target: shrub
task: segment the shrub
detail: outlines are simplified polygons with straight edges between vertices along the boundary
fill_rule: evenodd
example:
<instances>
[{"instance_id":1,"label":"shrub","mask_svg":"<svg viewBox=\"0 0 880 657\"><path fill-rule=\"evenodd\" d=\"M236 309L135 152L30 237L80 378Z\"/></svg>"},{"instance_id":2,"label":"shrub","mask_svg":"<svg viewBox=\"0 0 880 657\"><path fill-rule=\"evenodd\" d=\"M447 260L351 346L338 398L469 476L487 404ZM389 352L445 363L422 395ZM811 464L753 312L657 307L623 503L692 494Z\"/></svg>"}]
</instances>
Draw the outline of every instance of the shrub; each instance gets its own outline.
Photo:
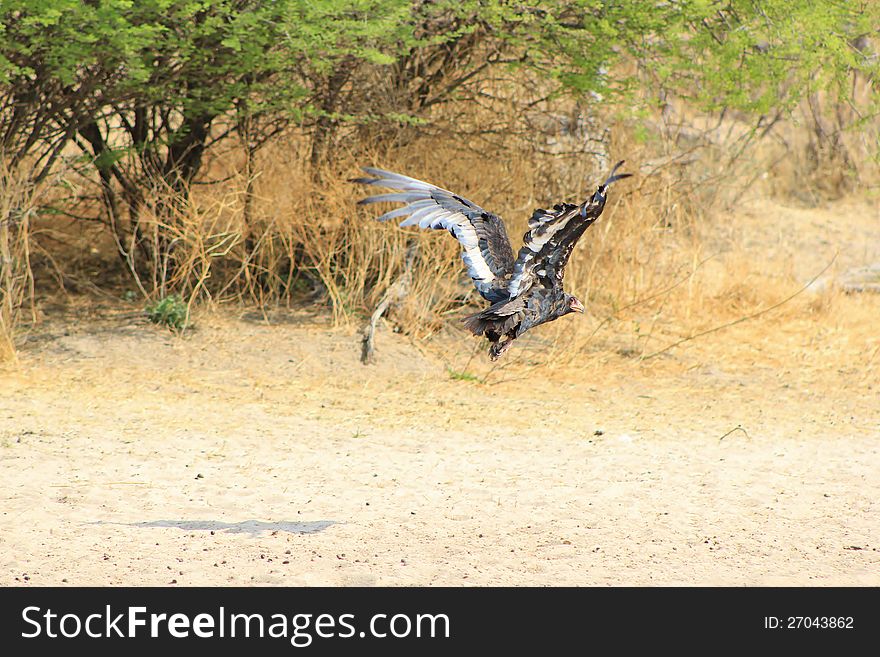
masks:
<instances>
[{"instance_id":1,"label":"shrub","mask_svg":"<svg viewBox=\"0 0 880 657\"><path fill-rule=\"evenodd\" d=\"M145 309L148 318L154 323L165 326L172 330L179 331L183 330L187 326L188 318L188 309L187 305L178 294L172 294L152 303L148 303Z\"/></svg>"}]
</instances>

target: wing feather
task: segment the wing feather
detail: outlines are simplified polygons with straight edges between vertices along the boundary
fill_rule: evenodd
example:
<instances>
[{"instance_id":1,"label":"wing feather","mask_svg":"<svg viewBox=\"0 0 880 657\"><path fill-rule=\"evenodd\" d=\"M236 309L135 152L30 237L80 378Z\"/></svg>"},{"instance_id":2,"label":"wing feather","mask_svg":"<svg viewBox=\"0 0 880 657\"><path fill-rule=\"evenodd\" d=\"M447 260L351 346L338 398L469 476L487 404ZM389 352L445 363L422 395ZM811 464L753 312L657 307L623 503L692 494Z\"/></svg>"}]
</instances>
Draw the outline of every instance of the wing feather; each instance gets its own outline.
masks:
<instances>
[{"instance_id":1,"label":"wing feather","mask_svg":"<svg viewBox=\"0 0 880 657\"><path fill-rule=\"evenodd\" d=\"M376 218L376 220L382 222L395 218L409 215L412 211L411 206L404 206L387 212ZM410 205L416 205L415 203Z\"/></svg>"},{"instance_id":2,"label":"wing feather","mask_svg":"<svg viewBox=\"0 0 880 657\"><path fill-rule=\"evenodd\" d=\"M400 191L394 193L380 194L362 199L358 204L368 204L384 202L401 202L407 205L387 212L377 219L384 221L392 218L407 217L400 223L401 227L417 225L421 228L446 229L461 243L463 260L477 290L488 300L494 302L507 298L507 281L514 266L514 257L506 229L501 219L470 201L447 190L404 175L375 168L364 167L368 176L352 180L357 183L379 186Z\"/></svg>"}]
</instances>

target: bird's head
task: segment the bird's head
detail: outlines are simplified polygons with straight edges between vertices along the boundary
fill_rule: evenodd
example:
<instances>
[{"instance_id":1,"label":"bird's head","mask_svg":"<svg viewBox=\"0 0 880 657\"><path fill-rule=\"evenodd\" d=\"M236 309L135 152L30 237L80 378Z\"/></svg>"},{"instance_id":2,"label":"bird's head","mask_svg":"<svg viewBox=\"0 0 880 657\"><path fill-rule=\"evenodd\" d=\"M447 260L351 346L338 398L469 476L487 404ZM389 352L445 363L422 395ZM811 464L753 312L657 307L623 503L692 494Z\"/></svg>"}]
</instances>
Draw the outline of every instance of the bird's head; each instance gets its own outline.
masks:
<instances>
[{"instance_id":1,"label":"bird's head","mask_svg":"<svg viewBox=\"0 0 880 657\"><path fill-rule=\"evenodd\" d=\"M584 313L585 309L581 301L575 297L571 295L567 295L566 304L567 312L573 312Z\"/></svg>"}]
</instances>

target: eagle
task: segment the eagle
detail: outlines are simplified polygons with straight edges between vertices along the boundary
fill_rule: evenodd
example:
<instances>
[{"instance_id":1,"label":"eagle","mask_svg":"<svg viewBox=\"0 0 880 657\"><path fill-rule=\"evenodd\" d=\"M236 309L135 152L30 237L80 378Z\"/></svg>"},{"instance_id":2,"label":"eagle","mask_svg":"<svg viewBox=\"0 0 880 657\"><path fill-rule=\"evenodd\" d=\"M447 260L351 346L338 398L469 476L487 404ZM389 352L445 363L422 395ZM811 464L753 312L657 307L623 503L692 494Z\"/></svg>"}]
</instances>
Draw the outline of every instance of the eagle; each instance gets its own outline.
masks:
<instances>
[{"instance_id":1,"label":"eagle","mask_svg":"<svg viewBox=\"0 0 880 657\"><path fill-rule=\"evenodd\" d=\"M464 326L476 336L485 336L490 343L489 357L494 362L510 348L514 340L533 327L552 321L573 312L584 313L584 303L564 290L563 281L566 264L578 239L603 213L610 185L633 174L616 172L625 162L619 161L593 195L581 204L559 203L550 210L538 209L530 217L522 246L515 258L503 219L465 198L443 188L397 173L370 167L362 167L367 176L353 179L352 182L398 190L361 199L359 205L379 203L402 203L406 204L376 217L379 222L404 217L400 227L414 226L449 231L461 244L463 261L478 293L491 305L483 311L463 318Z\"/></svg>"}]
</instances>

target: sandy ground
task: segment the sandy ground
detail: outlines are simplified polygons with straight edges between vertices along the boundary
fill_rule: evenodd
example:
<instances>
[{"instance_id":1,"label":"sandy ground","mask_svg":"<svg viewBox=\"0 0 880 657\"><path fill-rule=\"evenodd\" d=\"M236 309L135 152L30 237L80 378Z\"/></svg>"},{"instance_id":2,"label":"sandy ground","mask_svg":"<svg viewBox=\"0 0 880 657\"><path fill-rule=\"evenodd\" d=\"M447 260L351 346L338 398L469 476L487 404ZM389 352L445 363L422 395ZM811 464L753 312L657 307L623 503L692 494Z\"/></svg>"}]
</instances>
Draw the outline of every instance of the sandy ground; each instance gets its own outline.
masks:
<instances>
[{"instance_id":1,"label":"sandy ground","mask_svg":"<svg viewBox=\"0 0 880 657\"><path fill-rule=\"evenodd\" d=\"M449 377L470 360L474 343L453 334L419 345L386 330L378 335L378 364L361 366L357 334L308 315L277 313L267 322L246 311L198 315L195 329L180 338L111 307L89 315L60 311L28 339L17 364L0 369L0 584L16 585L880 585L880 340L877 335L880 294L840 297L834 316L818 324L808 318L743 324L646 364L597 349L572 368L511 368L489 385ZM855 265L868 258L860 246L847 252ZM485 369L483 349L468 367Z\"/></svg>"}]
</instances>

